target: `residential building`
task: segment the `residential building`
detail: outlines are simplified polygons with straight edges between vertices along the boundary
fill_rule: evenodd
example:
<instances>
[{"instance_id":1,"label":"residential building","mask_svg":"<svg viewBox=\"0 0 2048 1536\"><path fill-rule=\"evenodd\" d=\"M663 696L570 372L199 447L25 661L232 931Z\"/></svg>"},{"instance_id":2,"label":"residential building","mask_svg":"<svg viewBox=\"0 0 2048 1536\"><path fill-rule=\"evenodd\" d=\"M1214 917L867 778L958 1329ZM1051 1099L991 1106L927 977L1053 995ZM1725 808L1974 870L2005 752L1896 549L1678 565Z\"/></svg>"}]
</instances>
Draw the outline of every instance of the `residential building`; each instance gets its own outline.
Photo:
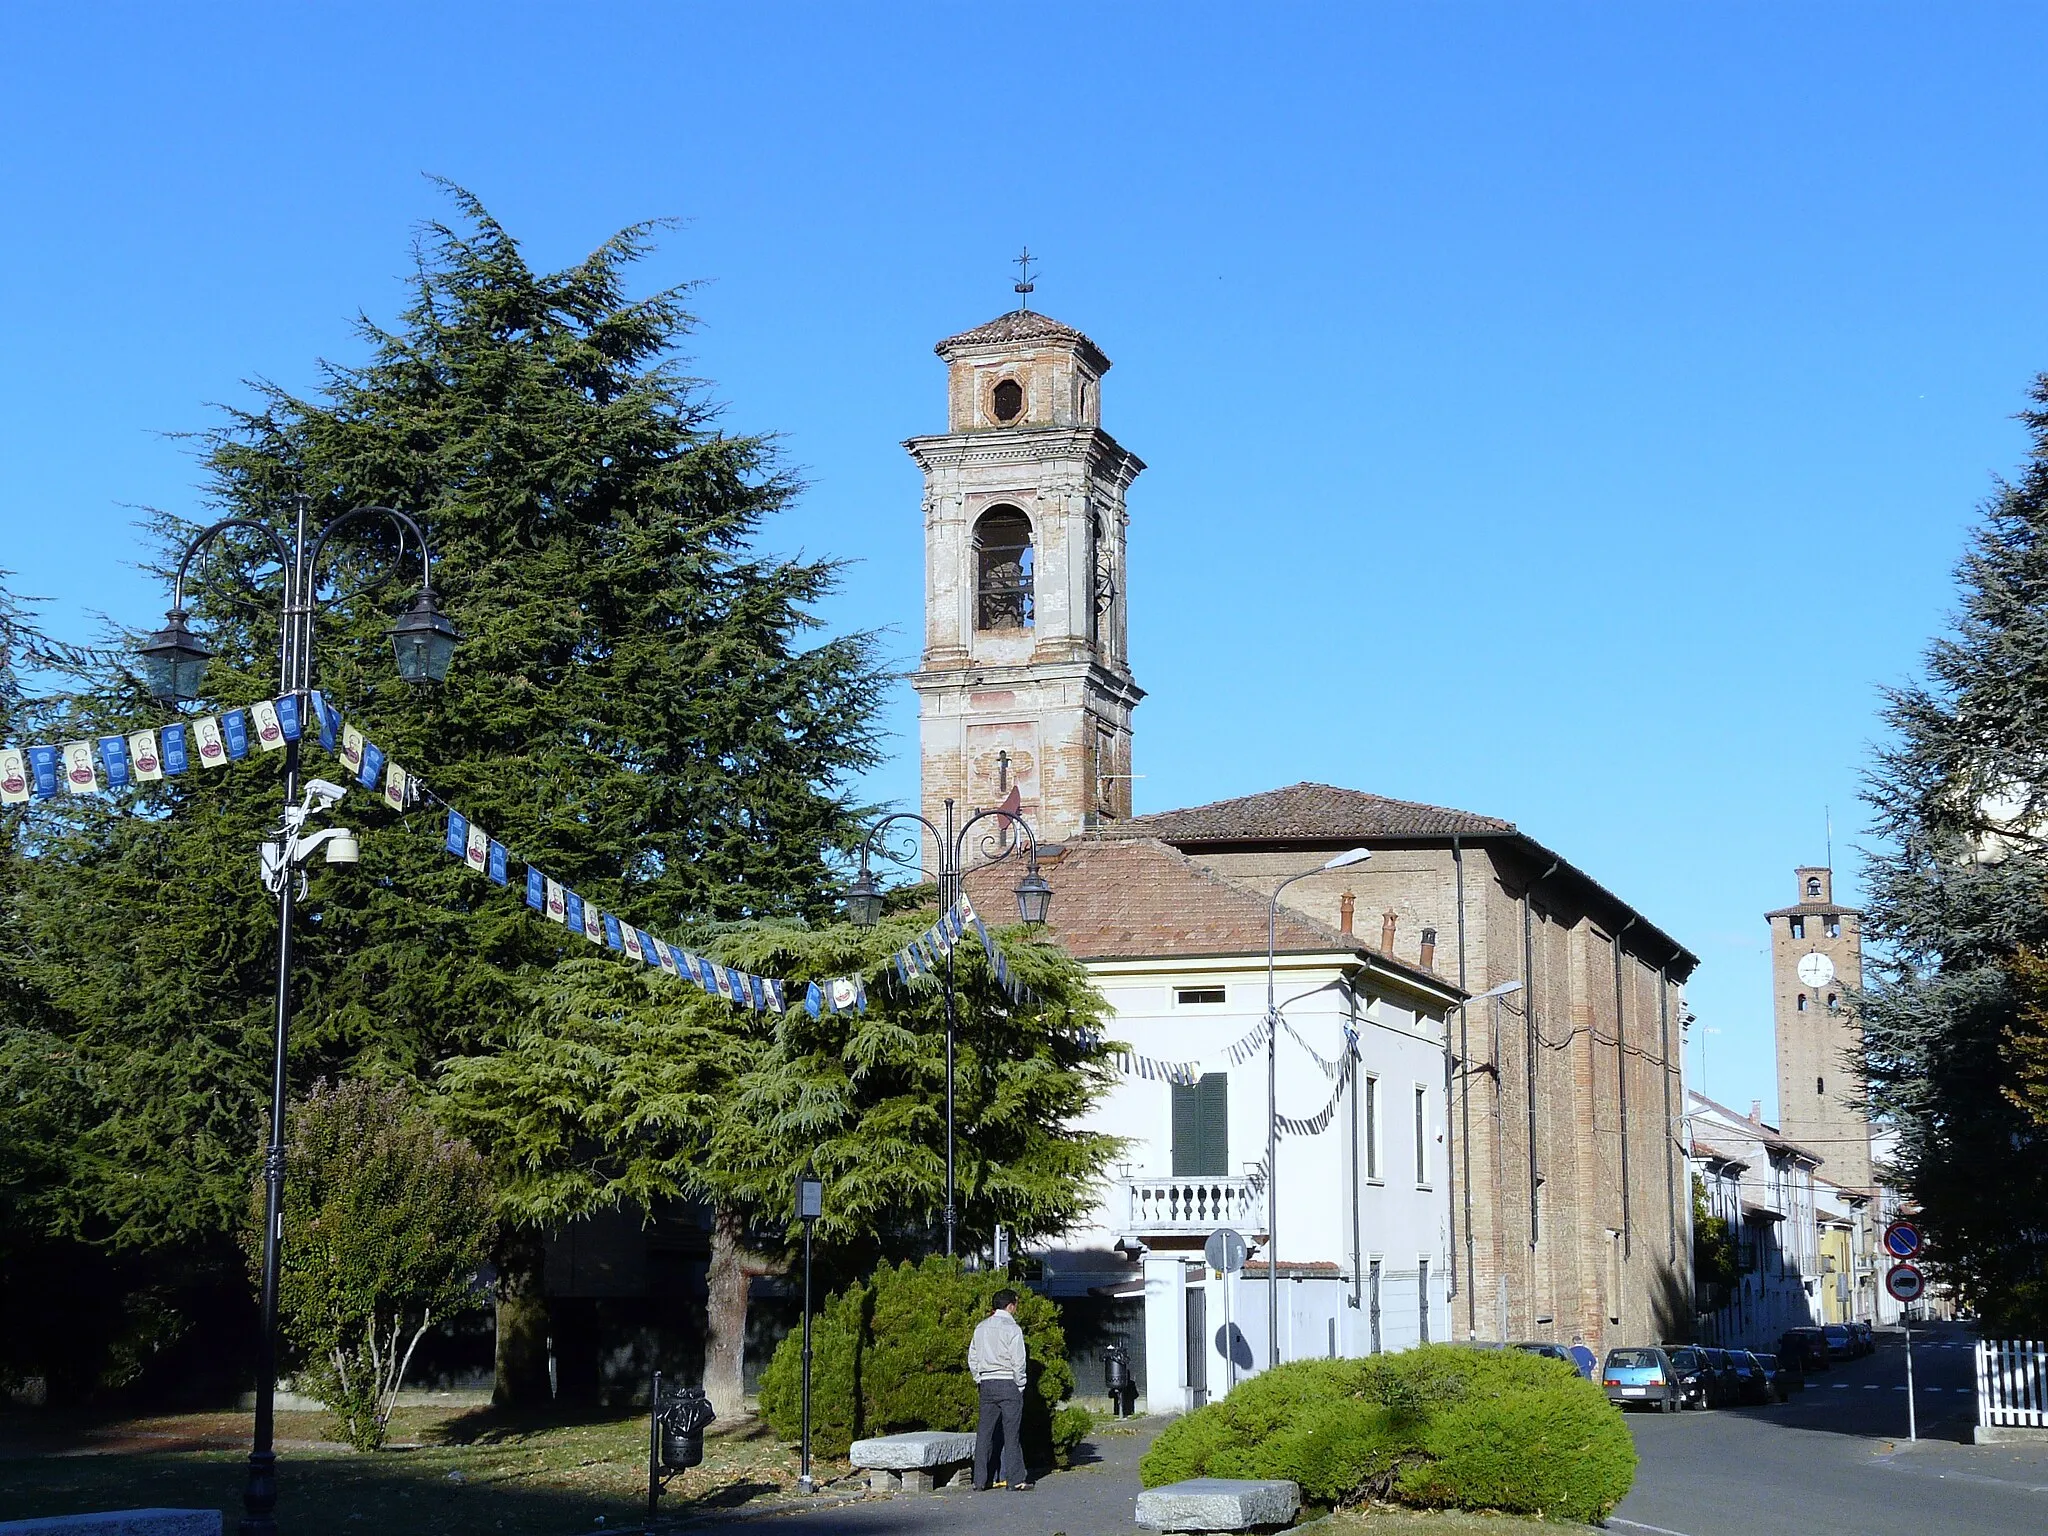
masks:
<instances>
[{"instance_id":1,"label":"residential building","mask_svg":"<svg viewBox=\"0 0 2048 1536\"><path fill-rule=\"evenodd\" d=\"M1822 1321L1821 1286L1820 1188L1815 1174L1824 1159L1762 1120L1758 1104L1746 1116L1693 1091L1687 1095L1690 1171L1702 1182L1706 1214L1726 1222L1736 1246L1738 1276L1732 1285L1701 1288L1698 1337L1715 1346L1771 1350L1785 1329Z\"/></svg>"}]
</instances>

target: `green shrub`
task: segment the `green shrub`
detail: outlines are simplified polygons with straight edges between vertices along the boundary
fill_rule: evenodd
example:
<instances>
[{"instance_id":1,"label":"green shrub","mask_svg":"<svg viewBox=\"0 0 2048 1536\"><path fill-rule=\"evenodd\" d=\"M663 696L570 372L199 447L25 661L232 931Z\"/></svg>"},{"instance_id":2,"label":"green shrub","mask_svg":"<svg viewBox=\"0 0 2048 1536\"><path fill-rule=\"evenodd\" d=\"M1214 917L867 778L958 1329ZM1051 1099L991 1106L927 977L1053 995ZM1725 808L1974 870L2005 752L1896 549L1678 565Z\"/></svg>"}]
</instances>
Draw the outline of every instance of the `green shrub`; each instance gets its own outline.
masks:
<instances>
[{"instance_id":1,"label":"green shrub","mask_svg":"<svg viewBox=\"0 0 2048 1536\"><path fill-rule=\"evenodd\" d=\"M844 1455L854 1439L915 1429L972 1430L978 1417L978 1392L966 1369L966 1350L975 1326L988 1315L994 1292L1012 1284L1004 1271L968 1272L957 1261L937 1257L883 1269L830 1298L813 1324L812 1446L822 1454ZM1028 1456L1064 1465L1094 1422L1086 1410L1067 1403L1075 1384L1056 1307L1045 1298L1021 1289L1018 1314L1030 1359L1030 1381L1025 1398L1024 1437ZM780 1345L761 1379L760 1409L779 1437L793 1440L800 1431L801 1331L796 1329Z\"/></svg>"},{"instance_id":2,"label":"green shrub","mask_svg":"<svg viewBox=\"0 0 2048 1536\"><path fill-rule=\"evenodd\" d=\"M1450 1345L1431 1345L1365 1360L1307 1361L1282 1366L1241 1383L1229 1396L1167 1426L1140 1462L1146 1487L1198 1476L1290 1478L1309 1502L1335 1506L1379 1496L1417 1507L1462 1508L1598 1520L1628 1493L1637 1460L1630 1435L1602 1391L1563 1363L1515 1350L1481 1351Z\"/></svg>"}]
</instances>

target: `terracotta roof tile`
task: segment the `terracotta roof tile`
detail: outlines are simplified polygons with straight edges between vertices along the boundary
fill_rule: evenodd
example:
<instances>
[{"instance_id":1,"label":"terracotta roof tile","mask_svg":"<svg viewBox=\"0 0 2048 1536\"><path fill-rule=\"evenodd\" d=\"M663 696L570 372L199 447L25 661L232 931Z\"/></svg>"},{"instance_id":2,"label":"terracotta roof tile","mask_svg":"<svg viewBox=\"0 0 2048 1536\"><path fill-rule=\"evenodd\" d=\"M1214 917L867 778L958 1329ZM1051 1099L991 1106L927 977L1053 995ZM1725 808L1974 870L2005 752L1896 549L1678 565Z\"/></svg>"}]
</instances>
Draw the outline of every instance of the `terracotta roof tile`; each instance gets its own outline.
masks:
<instances>
[{"instance_id":1,"label":"terracotta roof tile","mask_svg":"<svg viewBox=\"0 0 2048 1536\"><path fill-rule=\"evenodd\" d=\"M1219 842L1312 839L1327 840L1513 834L1516 829L1511 822L1444 807L1399 800L1324 784L1301 782L1287 787L1189 808L1141 816L1126 824L1132 833L1177 844Z\"/></svg>"},{"instance_id":2,"label":"terracotta roof tile","mask_svg":"<svg viewBox=\"0 0 2048 1536\"><path fill-rule=\"evenodd\" d=\"M950 348L959 346L1039 341L1077 342L1093 348L1094 344L1081 332L1040 312L1016 309L982 325L947 338L936 344L935 350L942 355Z\"/></svg>"}]
</instances>

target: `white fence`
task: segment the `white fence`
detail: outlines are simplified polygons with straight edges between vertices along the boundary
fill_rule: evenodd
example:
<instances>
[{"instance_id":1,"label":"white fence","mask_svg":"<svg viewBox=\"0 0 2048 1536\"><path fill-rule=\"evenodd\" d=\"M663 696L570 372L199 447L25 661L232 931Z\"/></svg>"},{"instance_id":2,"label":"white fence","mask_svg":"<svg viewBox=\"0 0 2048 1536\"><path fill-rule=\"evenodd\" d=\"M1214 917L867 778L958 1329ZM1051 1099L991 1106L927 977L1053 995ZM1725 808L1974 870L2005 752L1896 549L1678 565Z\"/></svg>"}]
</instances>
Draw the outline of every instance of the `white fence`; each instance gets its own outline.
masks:
<instances>
[{"instance_id":1,"label":"white fence","mask_svg":"<svg viewBox=\"0 0 2048 1536\"><path fill-rule=\"evenodd\" d=\"M1980 1425L2048 1428L2048 1343L2037 1341L1978 1340L1975 1349L1978 1419Z\"/></svg>"}]
</instances>

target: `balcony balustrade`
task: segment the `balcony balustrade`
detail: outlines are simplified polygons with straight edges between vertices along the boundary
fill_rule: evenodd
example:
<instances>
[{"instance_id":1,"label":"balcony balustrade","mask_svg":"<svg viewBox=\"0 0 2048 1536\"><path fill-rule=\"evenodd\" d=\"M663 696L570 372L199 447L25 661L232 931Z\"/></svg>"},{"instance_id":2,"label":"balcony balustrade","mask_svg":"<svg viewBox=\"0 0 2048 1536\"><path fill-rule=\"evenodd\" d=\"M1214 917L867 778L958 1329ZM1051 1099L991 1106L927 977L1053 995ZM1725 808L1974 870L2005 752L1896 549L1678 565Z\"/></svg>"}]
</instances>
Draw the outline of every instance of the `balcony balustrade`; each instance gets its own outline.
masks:
<instances>
[{"instance_id":1,"label":"balcony balustrade","mask_svg":"<svg viewBox=\"0 0 2048 1536\"><path fill-rule=\"evenodd\" d=\"M1129 1235L1206 1234L1224 1226L1237 1228L1248 1237L1255 1235L1252 1228L1263 1224L1263 1191L1253 1180L1243 1177L1185 1177L1127 1178L1116 1181L1123 1191L1125 1227Z\"/></svg>"}]
</instances>

